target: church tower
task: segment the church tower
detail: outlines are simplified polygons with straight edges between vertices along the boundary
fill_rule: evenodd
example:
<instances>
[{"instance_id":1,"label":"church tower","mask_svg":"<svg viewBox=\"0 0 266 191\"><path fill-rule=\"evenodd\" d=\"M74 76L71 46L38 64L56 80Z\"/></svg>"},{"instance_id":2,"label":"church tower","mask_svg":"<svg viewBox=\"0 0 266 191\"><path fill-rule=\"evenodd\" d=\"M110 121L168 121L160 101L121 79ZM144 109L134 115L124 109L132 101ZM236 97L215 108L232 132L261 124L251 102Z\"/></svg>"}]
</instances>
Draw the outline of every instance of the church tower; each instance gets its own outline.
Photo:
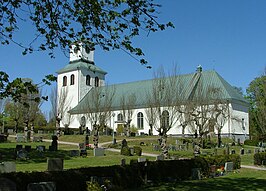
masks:
<instances>
[{"instance_id":1,"label":"church tower","mask_svg":"<svg viewBox=\"0 0 266 191\"><path fill-rule=\"evenodd\" d=\"M58 75L57 84L57 100L58 108L64 106L66 111L67 111L75 107L85 95L89 92L92 87L104 86L105 80L105 76L107 73L95 65L94 60L94 51L85 43L76 43L71 46L70 51L70 60L68 64L63 68L57 71Z\"/></svg>"}]
</instances>

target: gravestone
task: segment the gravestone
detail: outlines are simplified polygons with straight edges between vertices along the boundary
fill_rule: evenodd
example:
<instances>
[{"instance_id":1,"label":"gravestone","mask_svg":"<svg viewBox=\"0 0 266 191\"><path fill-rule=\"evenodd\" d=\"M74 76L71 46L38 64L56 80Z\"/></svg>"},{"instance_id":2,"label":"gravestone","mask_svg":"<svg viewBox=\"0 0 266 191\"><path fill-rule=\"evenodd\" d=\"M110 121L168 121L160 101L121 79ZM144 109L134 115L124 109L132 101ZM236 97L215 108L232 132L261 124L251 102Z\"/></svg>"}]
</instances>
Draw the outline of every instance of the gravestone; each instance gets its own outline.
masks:
<instances>
[{"instance_id":1,"label":"gravestone","mask_svg":"<svg viewBox=\"0 0 266 191\"><path fill-rule=\"evenodd\" d=\"M40 152L44 152L45 150L45 146L43 145L38 145L36 148L36 150Z\"/></svg>"},{"instance_id":2,"label":"gravestone","mask_svg":"<svg viewBox=\"0 0 266 191\"><path fill-rule=\"evenodd\" d=\"M242 147L240 150L240 154L243 155L244 155L244 149Z\"/></svg>"},{"instance_id":3,"label":"gravestone","mask_svg":"<svg viewBox=\"0 0 266 191\"><path fill-rule=\"evenodd\" d=\"M18 134L17 134L16 138L16 142L25 142L25 139L24 135Z\"/></svg>"},{"instance_id":4,"label":"gravestone","mask_svg":"<svg viewBox=\"0 0 266 191\"><path fill-rule=\"evenodd\" d=\"M146 158L140 158L142 157L138 158L138 162L146 162Z\"/></svg>"},{"instance_id":5,"label":"gravestone","mask_svg":"<svg viewBox=\"0 0 266 191\"><path fill-rule=\"evenodd\" d=\"M56 191L56 184L53 182L41 182L37 183L32 183L28 184L27 189L27 191Z\"/></svg>"},{"instance_id":6,"label":"gravestone","mask_svg":"<svg viewBox=\"0 0 266 191\"><path fill-rule=\"evenodd\" d=\"M233 148L231 151L231 154L235 154L235 150Z\"/></svg>"},{"instance_id":7,"label":"gravestone","mask_svg":"<svg viewBox=\"0 0 266 191\"><path fill-rule=\"evenodd\" d=\"M13 134L14 132L14 130L12 129L8 129L7 132L9 134Z\"/></svg>"},{"instance_id":8,"label":"gravestone","mask_svg":"<svg viewBox=\"0 0 266 191\"><path fill-rule=\"evenodd\" d=\"M80 156L84 156L83 157L87 156L87 150L83 149L85 150L80 150L79 154L80 152Z\"/></svg>"},{"instance_id":9,"label":"gravestone","mask_svg":"<svg viewBox=\"0 0 266 191\"><path fill-rule=\"evenodd\" d=\"M85 150L86 149L86 145L83 143L79 143L79 149L81 150Z\"/></svg>"},{"instance_id":10,"label":"gravestone","mask_svg":"<svg viewBox=\"0 0 266 191\"><path fill-rule=\"evenodd\" d=\"M80 151L78 150L70 150L70 156L72 157L79 156L80 155Z\"/></svg>"},{"instance_id":11,"label":"gravestone","mask_svg":"<svg viewBox=\"0 0 266 191\"><path fill-rule=\"evenodd\" d=\"M25 151L30 152L31 152L31 146L30 145L26 145L25 147Z\"/></svg>"},{"instance_id":12,"label":"gravestone","mask_svg":"<svg viewBox=\"0 0 266 191\"><path fill-rule=\"evenodd\" d=\"M156 161L160 161L164 160L164 156L163 155L159 155L157 156L156 157Z\"/></svg>"},{"instance_id":13,"label":"gravestone","mask_svg":"<svg viewBox=\"0 0 266 191\"><path fill-rule=\"evenodd\" d=\"M105 152L104 148L94 148L94 156L104 156L104 152L105 154L104 150Z\"/></svg>"},{"instance_id":14,"label":"gravestone","mask_svg":"<svg viewBox=\"0 0 266 191\"><path fill-rule=\"evenodd\" d=\"M15 182L12 181L6 178L0 178L0 191L16 191L16 186Z\"/></svg>"},{"instance_id":15,"label":"gravestone","mask_svg":"<svg viewBox=\"0 0 266 191\"><path fill-rule=\"evenodd\" d=\"M132 147L129 148L130 154L132 157L134 154L134 148Z\"/></svg>"},{"instance_id":16,"label":"gravestone","mask_svg":"<svg viewBox=\"0 0 266 191\"><path fill-rule=\"evenodd\" d=\"M192 171L192 180L200 180L201 178L200 168L193 168Z\"/></svg>"},{"instance_id":17,"label":"gravestone","mask_svg":"<svg viewBox=\"0 0 266 191\"><path fill-rule=\"evenodd\" d=\"M16 145L16 151L22 150L23 149L23 145Z\"/></svg>"},{"instance_id":18,"label":"gravestone","mask_svg":"<svg viewBox=\"0 0 266 191\"><path fill-rule=\"evenodd\" d=\"M26 160L28 155L28 153L24 150L21 150L17 151L17 158L20 159Z\"/></svg>"},{"instance_id":19,"label":"gravestone","mask_svg":"<svg viewBox=\"0 0 266 191\"><path fill-rule=\"evenodd\" d=\"M58 149L58 144L57 140L58 142L58 137L55 135L53 135L52 138L51 148L50 146L49 149L51 151L57 151Z\"/></svg>"},{"instance_id":20,"label":"gravestone","mask_svg":"<svg viewBox=\"0 0 266 191\"><path fill-rule=\"evenodd\" d=\"M0 164L0 173L5 173L16 172L16 163L14 162L3 162L1 163ZM0 189L1 191L1 187Z\"/></svg>"},{"instance_id":21,"label":"gravestone","mask_svg":"<svg viewBox=\"0 0 266 191\"><path fill-rule=\"evenodd\" d=\"M59 158L49 158L47 159L48 167L48 171L62 171L63 169L63 161L64 163L63 159Z\"/></svg>"},{"instance_id":22,"label":"gravestone","mask_svg":"<svg viewBox=\"0 0 266 191\"><path fill-rule=\"evenodd\" d=\"M254 154L259 153L259 149L257 148L254 149Z\"/></svg>"},{"instance_id":23,"label":"gravestone","mask_svg":"<svg viewBox=\"0 0 266 191\"><path fill-rule=\"evenodd\" d=\"M126 159L122 158L124 159L121 159L121 164L120 162L121 166L125 166L126 164Z\"/></svg>"},{"instance_id":24,"label":"gravestone","mask_svg":"<svg viewBox=\"0 0 266 191\"><path fill-rule=\"evenodd\" d=\"M160 149L159 145L154 145L153 148L154 151L159 151Z\"/></svg>"},{"instance_id":25,"label":"gravestone","mask_svg":"<svg viewBox=\"0 0 266 191\"><path fill-rule=\"evenodd\" d=\"M226 162L225 164L225 168L223 169L227 172L229 172L233 171L233 162Z\"/></svg>"}]
</instances>

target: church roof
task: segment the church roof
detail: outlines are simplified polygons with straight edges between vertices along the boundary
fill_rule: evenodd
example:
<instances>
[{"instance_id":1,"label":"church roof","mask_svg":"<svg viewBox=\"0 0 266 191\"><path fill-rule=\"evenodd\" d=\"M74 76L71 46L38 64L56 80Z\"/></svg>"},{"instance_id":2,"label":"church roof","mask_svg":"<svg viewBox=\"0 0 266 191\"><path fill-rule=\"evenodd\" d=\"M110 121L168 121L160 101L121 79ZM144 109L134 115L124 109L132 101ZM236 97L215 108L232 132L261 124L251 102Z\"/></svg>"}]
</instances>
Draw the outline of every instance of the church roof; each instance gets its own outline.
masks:
<instances>
[{"instance_id":1,"label":"church roof","mask_svg":"<svg viewBox=\"0 0 266 191\"><path fill-rule=\"evenodd\" d=\"M107 74L107 72L106 72L97 66L92 62L84 60L85 59L79 59L81 60L76 60L71 62L63 68L56 72L59 74L60 74L72 71L79 69L81 70L84 69L89 70L94 72L98 72L103 74Z\"/></svg>"},{"instance_id":2,"label":"church roof","mask_svg":"<svg viewBox=\"0 0 266 191\"><path fill-rule=\"evenodd\" d=\"M238 91L222 78L217 72L213 71L201 71L203 72L198 72L190 74L182 75L178 76L178 78L183 87L182 94L183 101L194 100L197 96L197 89L201 88L203 92L207 93L208 87L212 87L219 88L220 92L220 99L225 100L232 102L236 102L240 104L248 105L247 101L243 97L243 96L238 93ZM134 94L136 97L136 103L134 108L145 108L145 105L147 97L147 93L152 91L153 83L153 79L149 80L146 80L127 83L118 84L100 87L96 88L102 88L103 91L107 91L115 89L115 94L114 98L112 102L112 106L111 110L121 110L121 100L123 95L129 95ZM87 94L79 103L76 107L69 111L72 114L84 113L83 108L89 100L94 100L92 99L94 88L92 88Z\"/></svg>"}]
</instances>

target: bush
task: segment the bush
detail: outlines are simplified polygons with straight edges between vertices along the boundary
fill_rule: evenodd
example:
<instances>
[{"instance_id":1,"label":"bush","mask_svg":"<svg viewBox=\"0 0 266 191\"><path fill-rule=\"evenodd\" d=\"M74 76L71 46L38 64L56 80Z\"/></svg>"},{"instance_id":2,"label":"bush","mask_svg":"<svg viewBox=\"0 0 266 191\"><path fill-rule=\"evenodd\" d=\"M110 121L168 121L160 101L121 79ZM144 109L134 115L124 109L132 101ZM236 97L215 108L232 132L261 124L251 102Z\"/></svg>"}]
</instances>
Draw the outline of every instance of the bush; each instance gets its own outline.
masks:
<instances>
[{"instance_id":1,"label":"bush","mask_svg":"<svg viewBox=\"0 0 266 191\"><path fill-rule=\"evenodd\" d=\"M262 153L258 153L254 154L254 165L262 165L262 161L266 161L266 153L264 152Z\"/></svg>"},{"instance_id":2,"label":"bush","mask_svg":"<svg viewBox=\"0 0 266 191\"><path fill-rule=\"evenodd\" d=\"M258 140L248 140L250 139L244 141L244 145L254 146L258 146L259 142Z\"/></svg>"},{"instance_id":3,"label":"bush","mask_svg":"<svg viewBox=\"0 0 266 191\"><path fill-rule=\"evenodd\" d=\"M241 159L239 155L235 154L231 155L224 155L210 156L204 157L207 161L209 165L209 166L214 165L219 166L217 167L225 166L225 163L228 162L233 162L234 166L234 169L240 169L241 161Z\"/></svg>"},{"instance_id":4,"label":"bush","mask_svg":"<svg viewBox=\"0 0 266 191\"><path fill-rule=\"evenodd\" d=\"M126 147L122 147L121 150L121 155L130 156L131 156L130 149L128 146L124 146Z\"/></svg>"},{"instance_id":5,"label":"bush","mask_svg":"<svg viewBox=\"0 0 266 191\"><path fill-rule=\"evenodd\" d=\"M134 146L133 149L134 149L134 153L138 156L141 156L142 154L142 148L138 146Z\"/></svg>"}]
</instances>

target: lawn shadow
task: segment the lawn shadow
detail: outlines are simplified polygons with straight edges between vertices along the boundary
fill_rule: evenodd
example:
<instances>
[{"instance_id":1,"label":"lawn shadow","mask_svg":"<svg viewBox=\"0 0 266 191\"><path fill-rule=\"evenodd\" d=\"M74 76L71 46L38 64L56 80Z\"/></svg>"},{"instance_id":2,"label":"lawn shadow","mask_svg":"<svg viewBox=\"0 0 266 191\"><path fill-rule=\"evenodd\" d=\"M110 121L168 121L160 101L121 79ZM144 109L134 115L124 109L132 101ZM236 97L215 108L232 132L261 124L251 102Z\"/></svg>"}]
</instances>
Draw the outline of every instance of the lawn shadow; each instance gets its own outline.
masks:
<instances>
[{"instance_id":1,"label":"lawn shadow","mask_svg":"<svg viewBox=\"0 0 266 191\"><path fill-rule=\"evenodd\" d=\"M154 190L159 191L203 191L201 190L208 191L226 191L224 190L233 191L265 191L266 189L266 180L262 179L250 178L212 178L214 179L210 179L198 181L187 181L172 183L163 183L159 185L142 188L136 190L143 191L150 191ZM134 190L129 190L132 191Z\"/></svg>"}]
</instances>

